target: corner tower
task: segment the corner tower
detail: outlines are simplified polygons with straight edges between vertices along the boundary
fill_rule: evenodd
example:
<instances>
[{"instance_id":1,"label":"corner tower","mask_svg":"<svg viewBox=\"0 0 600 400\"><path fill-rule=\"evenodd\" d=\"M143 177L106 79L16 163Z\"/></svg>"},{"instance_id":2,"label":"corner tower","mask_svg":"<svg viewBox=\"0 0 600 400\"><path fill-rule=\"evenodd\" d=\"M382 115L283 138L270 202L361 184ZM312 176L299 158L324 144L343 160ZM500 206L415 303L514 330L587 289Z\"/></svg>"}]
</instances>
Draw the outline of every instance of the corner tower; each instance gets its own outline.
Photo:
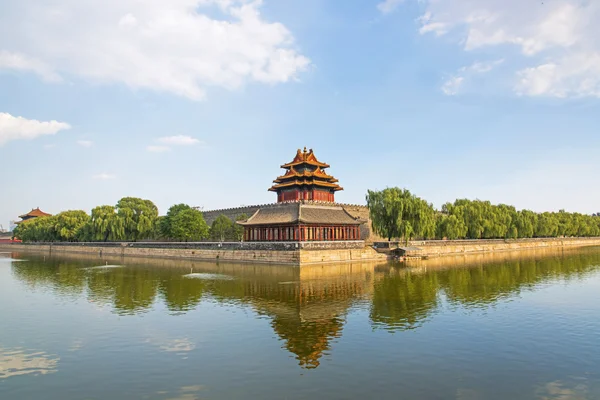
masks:
<instances>
[{"instance_id":1,"label":"corner tower","mask_svg":"<svg viewBox=\"0 0 600 400\"><path fill-rule=\"evenodd\" d=\"M269 190L277 193L277 202L284 202L306 200L328 202L334 202L335 192L344 189L337 184L338 180L324 171L331 166L318 160L311 149L307 153L306 146L303 151L298 149L295 157L292 162L282 165L281 168L286 169L286 173L274 180L274 184Z\"/></svg>"}]
</instances>

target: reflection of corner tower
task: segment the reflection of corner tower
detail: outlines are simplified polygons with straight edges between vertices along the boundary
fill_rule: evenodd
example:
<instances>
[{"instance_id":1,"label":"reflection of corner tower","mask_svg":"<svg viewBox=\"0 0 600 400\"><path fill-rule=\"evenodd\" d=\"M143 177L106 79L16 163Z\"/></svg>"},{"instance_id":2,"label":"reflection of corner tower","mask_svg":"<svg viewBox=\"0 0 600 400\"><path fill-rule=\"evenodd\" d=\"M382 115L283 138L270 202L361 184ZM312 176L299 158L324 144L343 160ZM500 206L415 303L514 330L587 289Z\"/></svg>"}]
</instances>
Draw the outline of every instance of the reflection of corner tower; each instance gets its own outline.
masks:
<instances>
[{"instance_id":1,"label":"reflection of corner tower","mask_svg":"<svg viewBox=\"0 0 600 400\"><path fill-rule=\"evenodd\" d=\"M348 213L342 206L334 203L335 192L344 189L337 184L338 180L324 171L330 166L325 163L318 161L312 150L306 151L305 147L303 152L299 148L292 162L280 166L288 171L274 180L274 184L269 190L277 193L278 203L261 207L246 221L238 223L244 226L244 241L252 241L361 241L360 226L362 222Z\"/></svg>"}]
</instances>

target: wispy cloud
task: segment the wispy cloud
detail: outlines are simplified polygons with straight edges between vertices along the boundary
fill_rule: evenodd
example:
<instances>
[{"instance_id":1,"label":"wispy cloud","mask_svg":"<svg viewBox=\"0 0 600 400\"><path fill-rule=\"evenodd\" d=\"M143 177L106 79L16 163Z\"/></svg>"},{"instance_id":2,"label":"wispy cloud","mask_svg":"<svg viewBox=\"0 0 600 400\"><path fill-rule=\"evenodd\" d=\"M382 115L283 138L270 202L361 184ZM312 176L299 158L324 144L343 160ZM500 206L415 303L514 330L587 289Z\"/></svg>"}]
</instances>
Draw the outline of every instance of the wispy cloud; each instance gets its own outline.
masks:
<instances>
[{"instance_id":1,"label":"wispy cloud","mask_svg":"<svg viewBox=\"0 0 600 400\"><path fill-rule=\"evenodd\" d=\"M30 140L43 135L53 135L60 131L70 129L71 127L68 123L60 122L55 120L47 121L30 120L23 117L16 117L9 114L0 112L0 146L10 141L23 139Z\"/></svg>"},{"instance_id":2,"label":"wispy cloud","mask_svg":"<svg viewBox=\"0 0 600 400\"><path fill-rule=\"evenodd\" d=\"M464 78L459 76L454 76L450 78L442 85L442 90L445 95L452 96L458 94L462 85L464 81Z\"/></svg>"},{"instance_id":3,"label":"wispy cloud","mask_svg":"<svg viewBox=\"0 0 600 400\"><path fill-rule=\"evenodd\" d=\"M79 145L87 148L92 147L94 143L92 141L86 140L78 140L77 143Z\"/></svg>"},{"instance_id":4,"label":"wispy cloud","mask_svg":"<svg viewBox=\"0 0 600 400\"><path fill-rule=\"evenodd\" d=\"M517 95L556 97L560 98L591 97L600 98L600 43L597 39L600 35L600 25L596 23L600 17L600 1L547 0L542 2L517 0L416 0L423 4L424 13L418 20L419 32L424 35L434 35L460 46L465 53L484 52L500 55L508 60L505 71L509 71L510 87ZM382 13L387 14L397 8L399 1L387 0L377 6ZM454 75L448 82L457 81Z\"/></svg>"},{"instance_id":5,"label":"wispy cloud","mask_svg":"<svg viewBox=\"0 0 600 400\"><path fill-rule=\"evenodd\" d=\"M147 151L157 153L161 153L166 152L171 150L172 146L203 146L206 144L198 139L189 136L183 135L176 135L170 136L161 137L155 140L160 145L150 145L146 147Z\"/></svg>"},{"instance_id":6,"label":"wispy cloud","mask_svg":"<svg viewBox=\"0 0 600 400\"><path fill-rule=\"evenodd\" d=\"M107 173L101 173L93 176L93 179L100 180L109 180L116 179L116 175Z\"/></svg>"},{"instance_id":7,"label":"wispy cloud","mask_svg":"<svg viewBox=\"0 0 600 400\"><path fill-rule=\"evenodd\" d=\"M6 51L0 51L0 69L20 71L32 72L41 77L44 81L57 83L62 81L62 78L47 65L42 62L19 53L13 53Z\"/></svg>"},{"instance_id":8,"label":"wispy cloud","mask_svg":"<svg viewBox=\"0 0 600 400\"><path fill-rule=\"evenodd\" d=\"M201 144L201 141L195 138L189 136L181 135L176 135L174 136L162 137L156 140L157 142L168 145L184 146L188 146L192 145Z\"/></svg>"},{"instance_id":9,"label":"wispy cloud","mask_svg":"<svg viewBox=\"0 0 600 400\"><path fill-rule=\"evenodd\" d=\"M167 146L160 146L154 145L150 145L146 147L147 151L157 153L161 153L166 152L171 150L171 148Z\"/></svg>"},{"instance_id":10,"label":"wispy cloud","mask_svg":"<svg viewBox=\"0 0 600 400\"><path fill-rule=\"evenodd\" d=\"M405 0L386 0L377 4L377 7L382 14L387 14L392 12Z\"/></svg>"},{"instance_id":11,"label":"wispy cloud","mask_svg":"<svg viewBox=\"0 0 600 400\"><path fill-rule=\"evenodd\" d=\"M460 93L464 83L475 75L488 73L505 61L501 59L489 62L476 62L469 66L462 67L453 75L446 80L442 86L441 90L445 95L452 96L456 95Z\"/></svg>"}]
</instances>

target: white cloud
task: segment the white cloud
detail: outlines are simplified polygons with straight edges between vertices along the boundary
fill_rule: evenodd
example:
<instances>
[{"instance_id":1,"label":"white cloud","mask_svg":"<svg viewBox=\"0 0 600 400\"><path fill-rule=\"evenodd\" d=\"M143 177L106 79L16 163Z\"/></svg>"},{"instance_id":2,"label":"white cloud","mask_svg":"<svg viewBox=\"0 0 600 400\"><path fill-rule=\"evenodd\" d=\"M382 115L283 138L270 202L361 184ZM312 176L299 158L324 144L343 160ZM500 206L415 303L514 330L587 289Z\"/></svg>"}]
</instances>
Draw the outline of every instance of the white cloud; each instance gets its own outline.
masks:
<instances>
[{"instance_id":1,"label":"white cloud","mask_svg":"<svg viewBox=\"0 0 600 400\"><path fill-rule=\"evenodd\" d=\"M585 96L600 97L600 78L598 62L600 55L600 25L596 23L600 18L600 2L584 0L554 0L534 1L512 0L418 0L424 3L425 13L418 19L421 34L433 34L454 40L467 52L485 51L489 54L491 48L514 65L522 65L512 69L516 83L515 88L517 93L530 96L572 97ZM515 55L513 48L519 49L520 55Z\"/></svg>"},{"instance_id":2,"label":"white cloud","mask_svg":"<svg viewBox=\"0 0 600 400\"><path fill-rule=\"evenodd\" d=\"M202 142L195 138L189 136L179 135L174 136L162 137L156 140L158 142L163 144L172 145L188 146L192 145L201 144Z\"/></svg>"},{"instance_id":3,"label":"white cloud","mask_svg":"<svg viewBox=\"0 0 600 400\"><path fill-rule=\"evenodd\" d=\"M443 93L450 96L457 95L461 90L467 79L473 77L474 75L487 73L493 70L497 66L504 62L504 60L497 60L490 62L477 62L469 66L460 68L457 73L446 80L441 89Z\"/></svg>"},{"instance_id":4,"label":"white cloud","mask_svg":"<svg viewBox=\"0 0 600 400\"><path fill-rule=\"evenodd\" d=\"M391 13L393 11L399 6L399 4L403 2L405 0L386 0L376 5L379 10L379 11L385 14Z\"/></svg>"},{"instance_id":5,"label":"white cloud","mask_svg":"<svg viewBox=\"0 0 600 400\"><path fill-rule=\"evenodd\" d=\"M30 120L23 117L16 117L9 114L0 112L0 146L10 141L14 140L25 139L30 140L43 135L53 135L62 130L67 130L72 127L68 124L63 122L59 122L54 120L50 121L46 121Z\"/></svg>"},{"instance_id":6,"label":"white cloud","mask_svg":"<svg viewBox=\"0 0 600 400\"><path fill-rule=\"evenodd\" d=\"M459 91L464 81L464 77L456 76L449 78L442 86L442 90L445 94L450 96L458 94Z\"/></svg>"},{"instance_id":7,"label":"white cloud","mask_svg":"<svg viewBox=\"0 0 600 400\"><path fill-rule=\"evenodd\" d=\"M261 14L262 1L234 0L109 0L102 2L90 0L57 0L25 2L17 0L8 0L0 16L0 49L4 54L0 61L0 68L31 70L50 80L69 73L97 83L121 83L133 88L168 92L194 99L203 99L207 87L215 86L234 90L249 82L272 84L287 82L296 79L299 73L307 68L311 61L294 48L294 37L282 23L266 21Z\"/></svg>"},{"instance_id":8,"label":"white cloud","mask_svg":"<svg viewBox=\"0 0 600 400\"><path fill-rule=\"evenodd\" d=\"M79 145L87 148L92 147L94 143L92 141L86 140L78 140L77 143Z\"/></svg>"},{"instance_id":9,"label":"white cloud","mask_svg":"<svg viewBox=\"0 0 600 400\"><path fill-rule=\"evenodd\" d=\"M152 152L159 153L166 152L171 150L171 148L167 146L159 146L151 145L146 147L147 151Z\"/></svg>"},{"instance_id":10,"label":"white cloud","mask_svg":"<svg viewBox=\"0 0 600 400\"><path fill-rule=\"evenodd\" d=\"M592 54L575 54L567 58L519 71L518 75L519 80L516 86L516 92L521 95L536 96L546 95L560 98L571 97L591 96L600 98L600 53Z\"/></svg>"},{"instance_id":11,"label":"white cloud","mask_svg":"<svg viewBox=\"0 0 600 400\"><path fill-rule=\"evenodd\" d=\"M109 180L116 179L116 175L112 174L105 173L101 173L96 175L95 176L94 174L93 179L100 180Z\"/></svg>"},{"instance_id":12,"label":"white cloud","mask_svg":"<svg viewBox=\"0 0 600 400\"><path fill-rule=\"evenodd\" d=\"M61 82L62 78L47 65L40 61L28 57L22 54L5 51L0 50L0 70L12 70L32 72L40 76L44 80L48 82Z\"/></svg>"}]
</instances>

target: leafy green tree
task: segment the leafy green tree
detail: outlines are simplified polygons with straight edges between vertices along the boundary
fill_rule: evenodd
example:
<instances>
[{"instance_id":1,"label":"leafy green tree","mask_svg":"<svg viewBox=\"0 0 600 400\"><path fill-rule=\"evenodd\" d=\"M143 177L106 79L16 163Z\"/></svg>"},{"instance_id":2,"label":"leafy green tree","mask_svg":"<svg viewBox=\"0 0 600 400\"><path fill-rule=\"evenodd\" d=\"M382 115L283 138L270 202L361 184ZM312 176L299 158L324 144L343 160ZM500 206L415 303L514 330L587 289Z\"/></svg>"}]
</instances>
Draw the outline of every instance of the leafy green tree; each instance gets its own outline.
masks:
<instances>
[{"instance_id":1,"label":"leafy green tree","mask_svg":"<svg viewBox=\"0 0 600 400\"><path fill-rule=\"evenodd\" d=\"M460 219L455 215L448 215L442 214L439 221L438 230L438 237L442 239L446 239L453 240L460 239L464 238L467 232L467 228L462 219Z\"/></svg>"},{"instance_id":2,"label":"leafy green tree","mask_svg":"<svg viewBox=\"0 0 600 400\"><path fill-rule=\"evenodd\" d=\"M425 201L413 195L407 189L393 188L388 188L381 191L368 191L366 198L369 209L373 230L379 235L385 237L389 240L393 238L403 238L407 241L414 237L431 238L435 236L436 228L436 215L433 206Z\"/></svg>"},{"instance_id":3,"label":"leafy green tree","mask_svg":"<svg viewBox=\"0 0 600 400\"><path fill-rule=\"evenodd\" d=\"M559 230L559 221L557 217L551 213L546 212L539 215L538 218L535 234L536 237L557 237Z\"/></svg>"},{"instance_id":4,"label":"leafy green tree","mask_svg":"<svg viewBox=\"0 0 600 400\"><path fill-rule=\"evenodd\" d=\"M181 203L182 204L177 204L170 207L166 215L166 216L160 218L158 225L159 227L160 235L165 238L174 238L174 235L172 229L173 218L180 212L186 210L193 209L189 205Z\"/></svg>"},{"instance_id":5,"label":"leafy green tree","mask_svg":"<svg viewBox=\"0 0 600 400\"><path fill-rule=\"evenodd\" d=\"M151 238L155 231L155 221L158 216L158 209L155 204L148 200L130 197L126 197L119 200L116 207L118 216L123 220L124 230L124 239L134 241Z\"/></svg>"},{"instance_id":6,"label":"leafy green tree","mask_svg":"<svg viewBox=\"0 0 600 400\"><path fill-rule=\"evenodd\" d=\"M66 241L75 241L81 231L88 222L90 218L86 212L81 210L71 210L62 212L55 216L56 220L55 227L59 240Z\"/></svg>"},{"instance_id":7,"label":"leafy green tree","mask_svg":"<svg viewBox=\"0 0 600 400\"><path fill-rule=\"evenodd\" d=\"M227 216L223 215L219 215L213 222L211 226L210 232L210 236L212 240L220 241L222 242L227 240L231 235L234 228L234 224Z\"/></svg>"},{"instance_id":8,"label":"leafy green tree","mask_svg":"<svg viewBox=\"0 0 600 400\"><path fill-rule=\"evenodd\" d=\"M102 206L98 206L91 210L91 220L92 240L101 241L116 241L124 239L125 235L124 225L124 221L122 217L118 215L114 206L106 205Z\"/></svg>"},{"instance_id":9,"label":"leafy green tree","mask_svg":"<svg viewBox=\"0 0 600 400\"><path fill-rule=\"evenodd\" d=\"M535 228L537 225L537 214L532 211L528 210L523 210L518 212L516 216L515 225L517 228L519 238L532 238L535 232Z\"/></svg>"},{"instance_id":10,"label":"leafy green tree","mask_svg":"<svg viewBox=\"0 0 600 400\"><path fill-rule=\"evenodd\" d=\"M57 220L57 216L44 216L27 220L18 225L18 226L13 235L25 242L51 242L58 241L61 239L58 234L56 228Z\"/></svg>"},{"instance_id":11,"label":"leafy green tree","mask_svg":"<svg viewBox=\"0 0 600 400\"><path fill-rule=\"evenodd\" d=\"M185 209L179 212L172 218L171 225L172 238L183 241L197 241L205 239L209 236L209 229L201 212L192 208L188 209Z\"/></svg>"},{"instance_id":12,"label":"leafy green tree","mask_svg":"<svg viewBox=\"0 0 600 400\"><path fill-rule=\"evenodd\" d=\"M244 233L244 228L241 224L234 223L233 226L232 240L239 241L241 241L243 237ZM244 213L239 215L236 218L236 222L245 221L249 218L247 214Z\"/></svg>"}]
</instances>

